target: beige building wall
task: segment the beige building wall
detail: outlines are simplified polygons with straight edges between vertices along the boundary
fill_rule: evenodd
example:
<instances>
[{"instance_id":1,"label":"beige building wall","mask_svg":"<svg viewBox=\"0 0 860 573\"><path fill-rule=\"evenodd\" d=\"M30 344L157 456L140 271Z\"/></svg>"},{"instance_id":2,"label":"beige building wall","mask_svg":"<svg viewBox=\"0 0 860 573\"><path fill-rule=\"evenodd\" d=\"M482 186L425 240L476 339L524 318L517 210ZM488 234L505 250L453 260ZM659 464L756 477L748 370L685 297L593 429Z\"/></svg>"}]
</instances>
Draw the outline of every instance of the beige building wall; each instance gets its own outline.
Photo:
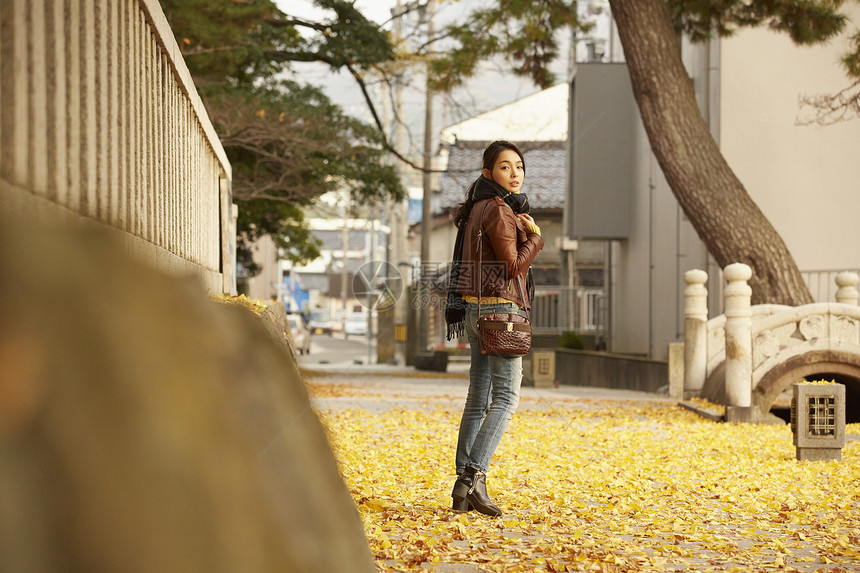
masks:
<instances>
[{"instance_id":1,"label":"beige building wall","mask_svg":"<svg viewBox=\"0 0 860 573\"><path fill-rule=\"evenodd\" d=\"M457 229L445 214L444 216L436 216L434 223L433 233L430 242L430 249L429 256L431 262L444 265L451 261L454 246L456 239ZM420 234L415 237L415 248L416 252L420 253L420 243L421 239Z\"/></svg>"},{"instance_id":2,"label":"beige building wall","mask_svg":"<svg viewBox=\"0 0 860 573\"><path fill-rule=\"evenodd\" d=\"M824 46L796 47L785 34L759 29L741 32L735 37L721 42L720 145L727 160L752 197L786 242L801 271L860 269L860 237L857 215L860 210L860 119L829 126L798 126L798 120L812 116L798 107L800 96L837 92L850 84L837 60L847 48L848 33ZM849 5L854 26L860 25L860 6Z\"/></svg>"},{"instance_id":3,"label":"beige building wall","mask_svg":"<svg viewBox=\"0 0 860 573\"><path fill-rule=\"evenodd\" d=\"M270 236L264 235L251 246L254 262L261 266L261 273L242 282L246 283L245 293L249 298L268 300L277 300L279 284L282 279L278 258L278 250Z\"/></svg>"}]
</instances>

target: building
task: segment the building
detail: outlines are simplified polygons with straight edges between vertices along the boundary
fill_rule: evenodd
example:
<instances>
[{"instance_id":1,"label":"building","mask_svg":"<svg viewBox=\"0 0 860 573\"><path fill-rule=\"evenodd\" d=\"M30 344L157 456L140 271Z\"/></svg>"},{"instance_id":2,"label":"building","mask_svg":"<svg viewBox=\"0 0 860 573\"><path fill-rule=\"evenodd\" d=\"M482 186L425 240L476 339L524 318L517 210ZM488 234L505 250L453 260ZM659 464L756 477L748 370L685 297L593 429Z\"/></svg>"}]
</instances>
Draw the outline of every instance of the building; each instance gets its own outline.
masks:
<instances>
[{"instance_id":1,"label":"building","mask_svg":"<svg viewBox=\"0 0 860 573\"><path fill-rule=\"evenodd\" d=\"M361 280L362 266L371 261L384 261L390 229L374 220L348 219L320 219L314 218L307 221L315 239L320 242L320 257L305 265L298 265L282 260L279 267L281 278L279 289L280 297L289 308L306 313L317 311L333 317L355 312L361 312L371 305L365 300L358 300L353 287L356 280ZM361 282L358 291L364 290Z\"/></svg>"},{"instance_id":2,"label":"building","mask_svg":"<svg viewBox=\"0 0 860 573\"><path fill-rule=\"evenodd\" d=\"M683 42L682 54L710 129L724 156L754 200L785 241L817 300L833 300L831 292L818 285L832 285L836 271L860 269L860 250L845 247L860 244L860 227L855 222L860 204L860 162L855 161L860 139L856 121L826 127L799 125L805 113L797 104L801 96L840 91L849 82L837 64L839 55L847 48L847 35L820 47L796 47L787 36L766 29L742 30L730 39L716 39L698 46ZM565 227L569 241L589 239L604 242L606 253L608 350L666 360L669 342L683 339L683 273L696 267L709 272L710 315L721 314L722 280L719 271L674 198L651 152L623 63L578 64L571 81L569 217ZM854 22L860 22L860 8L849 11Z\"/></svg>"}]
</instances>

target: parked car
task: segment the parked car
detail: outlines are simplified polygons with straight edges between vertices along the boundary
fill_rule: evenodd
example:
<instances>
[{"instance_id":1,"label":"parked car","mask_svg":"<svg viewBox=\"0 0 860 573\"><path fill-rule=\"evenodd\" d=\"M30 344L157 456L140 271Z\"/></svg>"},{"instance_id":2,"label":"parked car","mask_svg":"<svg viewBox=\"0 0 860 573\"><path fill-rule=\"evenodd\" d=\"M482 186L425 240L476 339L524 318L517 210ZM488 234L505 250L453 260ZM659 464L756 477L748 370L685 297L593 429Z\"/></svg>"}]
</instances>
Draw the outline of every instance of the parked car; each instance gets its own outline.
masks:
<instances>
[{"instance_id":1,"label":"parked car","mask_svg":"<svg viewBox=\"0 0 860 573\"><path fill-rule=\"evenodd\" d=\"M290 329L290 334L297 352L301 355L308 354L310 353L310 332L304 321L300 315L288 315L288 321Z\"/></svg>"},{"instance_id":2,"label":"parked car","mask_svg":"<svg viewBox=\"0 0 860 573\"><path fill-rule=\"evenodd\" d=\"M308 323L308 327L311 333L316 334L332 334L332 320L328 314L320 311L316 311L311 313Z\"/></svg>"},{"instance_id":3,"label":"parked car","mask_svg":"<svg viewBox=\"0 0 860 573\"><path fill-rule=\"evenodd\" d=\"M351 335L363 336L367 336L368 332L368 318L366 313L353 313L346 316L344 323L344 337L347 338Z\"/></svg>"}]
</instances>

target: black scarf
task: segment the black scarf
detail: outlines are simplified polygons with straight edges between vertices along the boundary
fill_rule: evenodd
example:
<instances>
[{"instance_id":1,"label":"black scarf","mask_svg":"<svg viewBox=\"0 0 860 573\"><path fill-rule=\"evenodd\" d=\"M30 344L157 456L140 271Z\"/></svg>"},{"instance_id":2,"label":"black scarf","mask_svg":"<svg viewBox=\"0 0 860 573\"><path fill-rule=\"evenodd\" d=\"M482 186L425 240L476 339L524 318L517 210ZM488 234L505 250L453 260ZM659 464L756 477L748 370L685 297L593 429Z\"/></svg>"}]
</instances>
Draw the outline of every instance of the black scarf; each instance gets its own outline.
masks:
<instances>
[{"instance_id":1,"label":"black scarf","mask_svg":"<svg viewBox=\"0 0 860 573\"><path fill-rule=\"evenodd\" d=\"M462 251L466 225L465 220L459 228L455 242L449 279L446 307L447 341L464 334L465 316L467 305L461 294L456 292L460 272L462 257ZM482 174L472 185L469 190L469 195L473 203L486 199L497 197L502 198L515 214L529 213L529 205L527 196L522 193L515 193L508 191L491 179L485 178ZM527 277L527 290L531 300L533 289L533 280L530 268Z\"/></svg>"}]
</instances>

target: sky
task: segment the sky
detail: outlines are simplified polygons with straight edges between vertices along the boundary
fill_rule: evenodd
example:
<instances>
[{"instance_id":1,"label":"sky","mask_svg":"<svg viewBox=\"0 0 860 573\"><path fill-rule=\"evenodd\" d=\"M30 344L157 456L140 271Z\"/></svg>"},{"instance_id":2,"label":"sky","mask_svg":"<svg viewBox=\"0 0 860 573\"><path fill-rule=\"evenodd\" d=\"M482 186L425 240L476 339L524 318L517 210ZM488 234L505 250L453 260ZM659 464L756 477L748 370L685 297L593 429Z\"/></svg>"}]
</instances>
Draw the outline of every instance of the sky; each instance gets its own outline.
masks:
<instances>
[{"instance_id":1,"label":"sky","mask_svg":"<svg viewBox=\"0 0 860 573\"><path fill-rule=\"evenodd\" d=\"M506 70L501 62L482 64L480 76L456 90L448 97L436 97L432 130L436 138L442 128L533 93L539 90L530 80L518 77ZM346 112L370 123L372 118L355 81L346 73L334 73L326 66L319 64L293 66L300 81L322 86L330 98L344 108ZM423 79L418 77L412 86L404 91L404 102L401 114L407 124L407 138L411 143L408 153L419 156L423 149L425 96ZM395 0L357 0L355 4L368 19L390 27L391 10L396 4ZM325 17L325 12L314 7L311 0L275 0L281 10L290 15L317 21ZM478 0L460 0L456 2L438 2L435 17L437 29L461 15L470 7L481 4ZM567 79L568 58L563 55L553 68L561 82ZM382 101L381 94L376 97Z\"/></svg>"}]
</instances>

